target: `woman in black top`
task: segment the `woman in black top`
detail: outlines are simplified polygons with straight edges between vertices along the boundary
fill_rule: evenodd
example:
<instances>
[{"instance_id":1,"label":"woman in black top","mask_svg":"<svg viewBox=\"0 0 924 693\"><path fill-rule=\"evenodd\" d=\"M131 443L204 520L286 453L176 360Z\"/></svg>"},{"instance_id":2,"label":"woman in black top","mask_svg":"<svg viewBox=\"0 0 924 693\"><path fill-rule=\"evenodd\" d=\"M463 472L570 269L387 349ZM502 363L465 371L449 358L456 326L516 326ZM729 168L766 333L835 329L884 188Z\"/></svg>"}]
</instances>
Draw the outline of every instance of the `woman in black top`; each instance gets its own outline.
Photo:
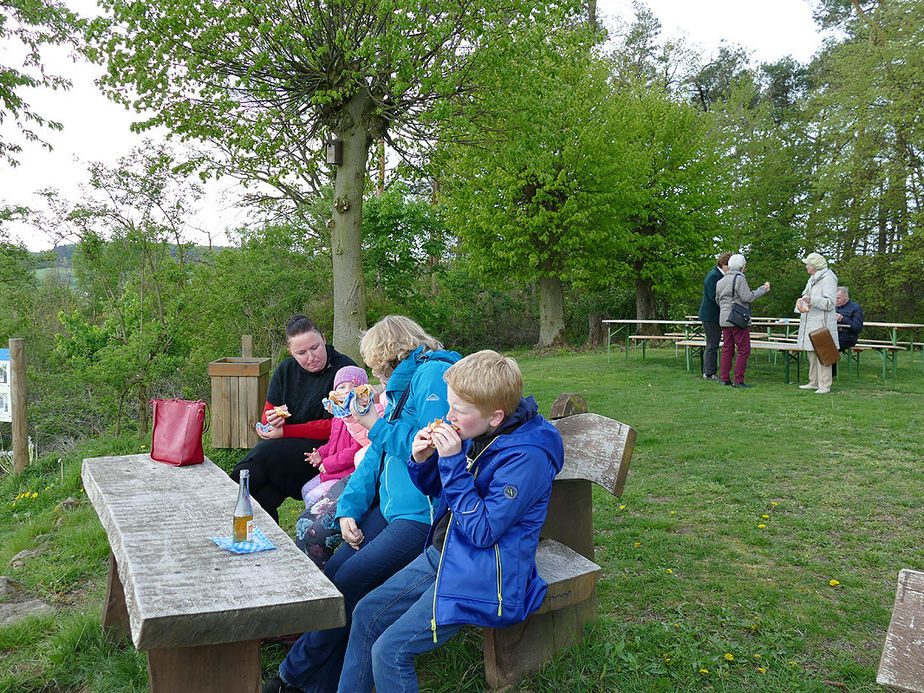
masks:
<instances>
[{"instance_id":1,"label":"woman in black top","mask_svg":"<svg viewBox=\"0 0 924 693\"><path fill-rule=\"evenodd\" d=\"M238 483L241 469L250 469L250 493L278 523L278 508L288 496L300 500L302 486L319 471L305 460L305 453L323 445L330 435L331 417L320 402L333 388L333 377L342 366L355 365L352 359L334 350L317 326L305 315L297 314L289 320L286 330L288 349L291 355L277 366L267 391L263 422L269 430L256 429L262 440L234 468L230 476ZM283 418L276 413L275 407L286 405L291 417Z\"/></svg>"}]
</instances>

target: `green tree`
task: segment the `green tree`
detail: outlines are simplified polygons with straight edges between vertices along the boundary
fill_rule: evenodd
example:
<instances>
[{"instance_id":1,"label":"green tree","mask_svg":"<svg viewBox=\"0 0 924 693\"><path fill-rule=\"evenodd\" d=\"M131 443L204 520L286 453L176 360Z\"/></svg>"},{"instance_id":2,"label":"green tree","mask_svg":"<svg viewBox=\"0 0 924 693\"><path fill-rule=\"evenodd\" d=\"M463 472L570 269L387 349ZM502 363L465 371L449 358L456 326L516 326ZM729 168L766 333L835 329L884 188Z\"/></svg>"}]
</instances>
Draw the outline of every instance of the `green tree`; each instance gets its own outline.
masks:
<instances>
[{"instance_id":1,"label":"green tree","mask_svg":"<svg viewBox=\"0 0 924 693\"><path fill-rule=\"evenodd\" d=\"M721 223L719 212L722 207L724 192L718 184L717 167L718 153L711 118L668 94L645 88L636 88L625 94L625 99L634 109L633 158L640 171L635 181L635 194L627 199L623 211L628 221L628 232L619 235L620 243L616 253L610 259L610 265L615 275L634 281L636 286L636 314L639 319L655 319L657 315L657 297L669 298L687 292L698 282L701 258L712 250L714 236Z\"/></svg>"},{"instance_id":2,"label":"green tree","mask_svg":"<svg viewBox=\"0 0 924 693\"><path fill-rule=\"evenodd\" d=\"M10 117L18 130L18 138L0 133L0 157L13 167L19 163L17 156L22 150L21 140L37 142L50 149L49 145L41 139L34 127L62 130L61 123L47 118L31 108L26 99L28 90L35 88L68 89L72 84L67 78L47 72L42 59L42 50L50 44L73 43L73 38L81 24L76 15L62 3L51 0L4 0L0 5L0 43L4 43L17 64L11 65L0 63L0 126Z\"/></svg>"},{"instance_id":3,"label":"green tree","mask_svg":"<svg viewBox=\"0 0 924 693\"><path fill-rule=\"evenodd\" d=\"M440 196L450 229L461 238L465 252L487 275L499 278L498 283L537 283L539 287L539 346L565 342L564 283L598 283L606 273L623 214L620 205L628 194L634 163L626 154L626 135L633 126L624 116L625 102L612 92L606 64L591 57L584 32L565 29L550 34L538 27L533 31L521 33L514 45L493 46L482 51L482 90L493 95L489 103L475 96L460 113L451 113L442 126L453 133L437 159ZM516 50L515 60L501 59Z\"/></svg>"},{"instance_id":4,"label":"green tree","mask_svg":"<svg viewBox=\"0 0 924 693\"><path fill-rule=\"evenodd\" d=\"M807 223L806 249L818 249L848 265L839 274L842 280L867 285L878 315L894 314L903 305L899 318L907 319L908 311L914 312L922 293L922 207L924 188L924 103L920 97L920 76L924 70L924 49L919 38L924 27L924 4L918 0L889 0L882 2L836 2L829 0L821 4L819 16L828 26L836 26L844 35L843 40L828 45L812 66L813 89L808 105L818 156L814 185L818 195Z\"/></svg>"},{"instance_id":5,"label":"green tree","mask_svg":"<svg viewBox=\"0 0 924 693\"><path fill-rule=\"evenodd\" d=\"M276 0L245 0L233 3L215 3L208 0L156 0L142 4L126 0L106 0L101 4L112 12L113 22L95 27L100 53L108 62L107 85L114 96L154 114L141 127L161 125L182 137L210 142L228 155L228 168L271 185L297 204L306 200L319 181L318 140L333 136L343 143L343 163L334 169L334 199L331 234L334 289L334 338L345 352L357 358L358 334L365 325L365 295L361 255L361 219L369 146L383 138L399 153L433 136L428 113L468 87L469 60L484 41L495 41L524 24L543 23L545 16L562 8L528 0L509 0L503 3L442 2L439 6L403 0L372 2L287 3Z\"/></svg>"}]
</instances>

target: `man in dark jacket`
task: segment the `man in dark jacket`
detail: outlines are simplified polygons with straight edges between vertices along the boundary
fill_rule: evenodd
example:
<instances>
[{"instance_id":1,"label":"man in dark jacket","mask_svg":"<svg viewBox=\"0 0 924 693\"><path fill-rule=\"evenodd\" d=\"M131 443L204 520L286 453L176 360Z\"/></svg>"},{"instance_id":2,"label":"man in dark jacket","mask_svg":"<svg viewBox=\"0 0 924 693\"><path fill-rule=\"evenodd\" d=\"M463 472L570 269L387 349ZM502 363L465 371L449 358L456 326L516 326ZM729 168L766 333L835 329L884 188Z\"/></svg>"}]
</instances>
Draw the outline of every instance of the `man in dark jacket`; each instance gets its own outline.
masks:
<instances>
[{"instance_id":1,"label":"man in dark jacket","mask_svg":"<svg viewBox=\"0 0 924 693\"><path fill-rule=\"evenodd\" d=\"M719 322L719 308L715 298L717 282L725 275L728 269L727 263L733 253L725 252L718 256L716 260L717 264L706 276L704 280L704 292L698 316L703 323L706 343L702 364L703 370L703 378L709 380L719 380L717 373L717 362L718 350L722 332Z\"/></svg>"},{"instance_id":2,"label":"man in dark jacket","mask_svg":"<svg viewBox=\"0 0 924 693\"><path fill-rule=\"evenodd\" d=\"M857 303L850 300L847 287L841 286L836 289L836 306L839 348L842 352L852 347L857 343L859 335L864 325L864 319L862 309Z\"/></svg>"}]
</instances>

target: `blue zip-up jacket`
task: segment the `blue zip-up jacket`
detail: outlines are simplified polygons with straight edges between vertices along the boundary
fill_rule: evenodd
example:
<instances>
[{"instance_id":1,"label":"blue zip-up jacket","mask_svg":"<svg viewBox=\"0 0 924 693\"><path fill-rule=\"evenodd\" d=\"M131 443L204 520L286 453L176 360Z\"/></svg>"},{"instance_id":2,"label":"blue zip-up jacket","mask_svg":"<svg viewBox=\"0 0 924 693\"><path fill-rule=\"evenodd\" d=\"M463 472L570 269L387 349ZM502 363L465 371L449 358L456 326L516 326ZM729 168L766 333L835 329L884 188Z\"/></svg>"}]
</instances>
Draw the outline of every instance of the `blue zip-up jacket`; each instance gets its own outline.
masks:
<instances>
[{"instance_id":1,"label":"blue zip-up jacket","mask_svg":"<svg viewBox=\"0 0 924 693\"><path fill-rule=\"evenodd\" d=\"M440 502L434 526L446 512L451 512L436 580L432 628L441 625L464 623L496 628L521 622L541 605L548 585L538 576L535 558L541 528L545 520L553 480L563 465L563 443L558 430L541 416L533 397L521 399L518 409L509 419L523 422L509 433L498 435L466 469L471 441L463 441L462 453L444 458L434 455L424 463L408 462L411 479L426 495L440 495Z\"/></svg>"},{"instance_id":2,"label":"blue zip-up jacket","mask_svg":"<svg viewBox=\"0 0 924 693\"><path fill-rule=\"evenodd\" d=\"M415 434L435 419L445 416L449 408L446 396L447 389L442 374L462 356L453 351L426 351L424 347L420 347L399 363L389 378L386 387L386 406L383 417L377 421L369 431L370 444L360 464L350 477L337 505L337 517L350 517L360 520L367 514L373 503L378 485L380 510L388 523L398 519L413 520L429 524L432 519L431 501L410 481L406 461L410 457L411 443ZM388 421L407 387L410 391L399 416L393 421ZM381 483L378 478L383 449L386 453Z\"/></svg>"}]
</instances>

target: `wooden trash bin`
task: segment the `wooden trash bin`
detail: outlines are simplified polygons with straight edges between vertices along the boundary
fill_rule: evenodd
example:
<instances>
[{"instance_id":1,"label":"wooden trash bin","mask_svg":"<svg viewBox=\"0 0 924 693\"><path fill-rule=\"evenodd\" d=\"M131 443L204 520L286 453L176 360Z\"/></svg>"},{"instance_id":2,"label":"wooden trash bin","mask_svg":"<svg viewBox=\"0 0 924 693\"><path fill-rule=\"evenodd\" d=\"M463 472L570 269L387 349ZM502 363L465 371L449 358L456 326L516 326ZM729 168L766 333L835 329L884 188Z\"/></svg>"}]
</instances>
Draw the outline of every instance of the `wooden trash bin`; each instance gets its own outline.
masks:
<instances>
[{"instance_id":1,"label":"wooden trash bin","mask_svg":"<svg viewBox=\"0 0 924 693\"><path fill-rule=\"evenodd\" d=\"M254 429L254 424L261 418L269 382L271 358L227 357L208 363L208 372L211 379L211 443L213 448L250 448L260 440Z\"/></svg>"}]
</instances>

